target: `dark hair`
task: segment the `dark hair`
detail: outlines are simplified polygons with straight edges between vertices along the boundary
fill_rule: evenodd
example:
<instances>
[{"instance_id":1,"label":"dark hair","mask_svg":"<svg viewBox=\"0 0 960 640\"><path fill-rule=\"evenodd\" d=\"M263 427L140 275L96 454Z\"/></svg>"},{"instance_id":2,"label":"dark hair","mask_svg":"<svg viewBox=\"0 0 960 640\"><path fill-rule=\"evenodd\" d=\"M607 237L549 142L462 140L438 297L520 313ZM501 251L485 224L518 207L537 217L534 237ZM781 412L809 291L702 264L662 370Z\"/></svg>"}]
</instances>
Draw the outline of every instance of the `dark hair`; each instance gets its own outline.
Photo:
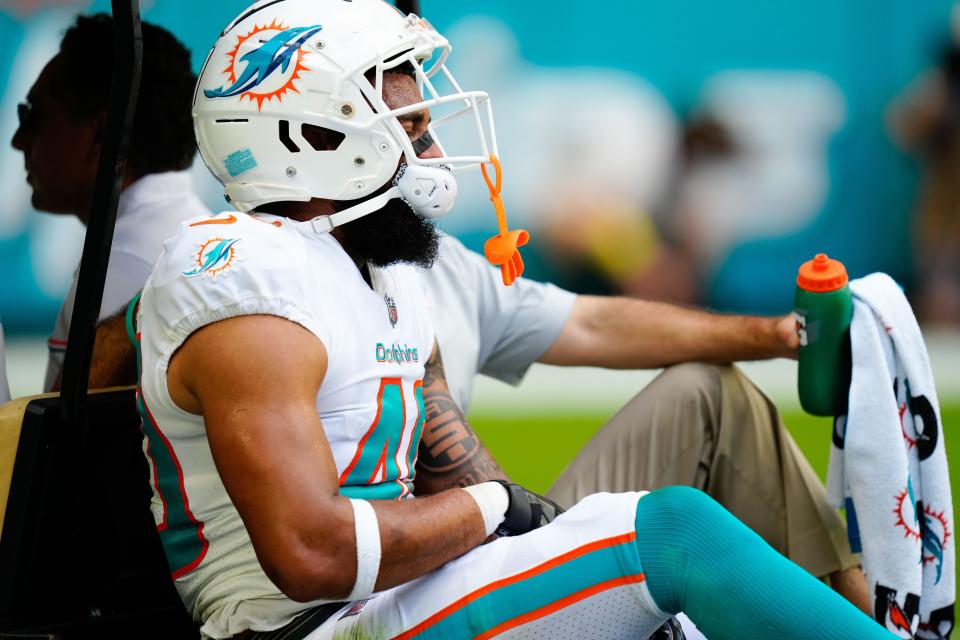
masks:
<instances>
[{"instance_id":1,"label":"dark hair","mask_svg":"<svg viewBox=\"0 0 960 640\"><path fill-rule=\"evenodd\" d=\"M196 77L192 70L189 50L168 31L150 23L142 22L143 66L128 155L130 164L137 172L152 173L187 169L192 163L196 149L191 113L193 93ZM107 107L114 55L113 21L110 15L100 13L89 16L78 16L76 23L66 30L60 45L58 96L72 112L78 115L87 115Z\"/></svg>"}]
</instances>

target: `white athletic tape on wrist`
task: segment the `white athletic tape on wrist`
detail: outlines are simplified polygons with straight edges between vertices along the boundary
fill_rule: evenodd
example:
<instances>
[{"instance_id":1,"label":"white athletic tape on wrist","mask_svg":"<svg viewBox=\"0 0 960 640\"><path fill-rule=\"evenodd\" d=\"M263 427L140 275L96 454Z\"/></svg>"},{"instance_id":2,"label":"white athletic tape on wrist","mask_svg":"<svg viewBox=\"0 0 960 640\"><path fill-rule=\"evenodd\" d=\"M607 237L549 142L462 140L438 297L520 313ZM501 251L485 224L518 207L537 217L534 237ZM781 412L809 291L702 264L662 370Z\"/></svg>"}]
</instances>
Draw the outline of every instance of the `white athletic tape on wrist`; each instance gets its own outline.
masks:
<instances>
[{"instance_id":1,"label":"white athletic tape on wrist","mask_svg":"<svg viewBox=\"0 0 960 640\"><path fill-rule=\"evenodd\" d=\"M347 597L348 602L369 597L374 591L379 571L381 559L381 542L378 522L376 514L372 506L366 500L349 499L354 513L357 555L357 571L356 580L352 591Z\"/></svg>"},{"instance_id":2,"label":"white athletic tape on wrist","mask_svg":"<svg viewBox=\"0 0 960 640\"><path fill-rule=\"evenodd\" d=\"M509 505L509 494L506 488L502 484L495 482L487 482L463 488L477 503L482 515L487 536L491 535L503 521Z\"/></svg>"}]
</instances>

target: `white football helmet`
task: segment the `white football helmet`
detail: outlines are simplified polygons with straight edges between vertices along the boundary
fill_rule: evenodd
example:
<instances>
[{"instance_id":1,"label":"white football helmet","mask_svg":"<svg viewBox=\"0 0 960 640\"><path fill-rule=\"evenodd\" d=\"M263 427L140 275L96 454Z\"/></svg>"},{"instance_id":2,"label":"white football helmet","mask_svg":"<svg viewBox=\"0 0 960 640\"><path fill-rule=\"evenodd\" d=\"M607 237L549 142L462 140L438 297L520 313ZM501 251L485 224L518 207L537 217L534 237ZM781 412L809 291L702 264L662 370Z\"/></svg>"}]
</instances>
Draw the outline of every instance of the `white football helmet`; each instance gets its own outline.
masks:
<instances>
[{"instance_id":1,"label":"white football helmet","mask_svg":"<svg viewBox=\"0 0 960 640\"><path fill-rule=\"evenodd\" d=\"M450 209L458 189L450 171L479 166L497 152L490 100L484 91L462 91L445 64L452 47L427 21L414 15L405 16L382 0L259 0L233 21L219 37L202 68L194 98L193 115L199 150L206 165L223 184L226 196L238 210L248 211L266 203L312 199L353 200L371 195L392 180L393 186L380 195L321 221L330 228L379 209L389 198L402 197L421 215L434 218ZM381 96L383 72L406 63L412 64L423 101L390 110ZM420 159L397 116L425 109L434 109L434 118L428 126L429 137L438 145L444 157ZM457 155L447 155L439 135L443 125L463 115L476 132L475 147ZM325 144L318 151L309 142L318 138L317 132L316 127ZM407 165L397 174L402 153Z\"/></svg>"}]
</instances>

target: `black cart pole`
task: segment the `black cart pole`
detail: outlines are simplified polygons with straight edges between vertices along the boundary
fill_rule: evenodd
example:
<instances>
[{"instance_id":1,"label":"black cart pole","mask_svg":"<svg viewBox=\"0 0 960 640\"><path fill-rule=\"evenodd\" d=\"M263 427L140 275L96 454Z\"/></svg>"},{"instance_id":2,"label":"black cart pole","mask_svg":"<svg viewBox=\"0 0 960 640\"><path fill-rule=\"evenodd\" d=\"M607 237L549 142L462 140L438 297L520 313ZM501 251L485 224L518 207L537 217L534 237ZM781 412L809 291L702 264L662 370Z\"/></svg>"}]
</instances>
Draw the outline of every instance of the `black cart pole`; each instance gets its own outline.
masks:
<instances>
[{"instance_id":1,"label":"black cart pole","mask_svg":"<svg viewBox=\"0 0 960 640\"><path fill-rule=\"evenodd\" d=\"M83 250L61 382L61 420L64 428L75 431L81 442L86 440L86 405L89 373L96 326L99 315L125 165L130 133L140 81L142 62L142 40L138 0L112 0L115 49L115 55L103 141Z\"/></svg>"}]
</instances>

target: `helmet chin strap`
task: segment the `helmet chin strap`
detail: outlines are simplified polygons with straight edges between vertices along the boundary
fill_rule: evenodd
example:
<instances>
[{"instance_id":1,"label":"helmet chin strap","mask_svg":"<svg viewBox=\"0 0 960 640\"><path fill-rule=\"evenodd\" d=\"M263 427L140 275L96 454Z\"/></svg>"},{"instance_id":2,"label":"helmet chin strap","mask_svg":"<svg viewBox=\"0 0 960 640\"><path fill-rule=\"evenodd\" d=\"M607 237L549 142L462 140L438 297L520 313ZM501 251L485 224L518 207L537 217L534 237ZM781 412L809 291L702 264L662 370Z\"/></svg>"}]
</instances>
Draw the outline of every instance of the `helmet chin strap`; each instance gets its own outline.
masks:
<instances>
[{"instance_id":1,"label":"helmet chin strap","mask_svg":"<svg viewBox=\"0 0 960 640\"><path fill-rule=\"evenodd\" d=\"M327 233L333 229L380 210L392 199L399 198L405 201L418 216L427 219L436 219L448 212L454 204L458 190L456 182L449 170L443 167L424 165L410 165L402 164L391 188L379 195L342 211L326 216L321 216L311 220L311 225L317 233Z\"/></svg>"},{"instance_id":2,"label":"helmet chin strap","mask_svg":"<svg viewBox=\"0 0 960 640\"><path fill-rule=\"evenodd\" d=\"M399 187L394 186L386 192L340 212L326 216L320 216L311 220L311 224L317 233L331 232L333 228L346 224L383 208L392 198L402 198Z\"/></svg>"}]
</instances>

